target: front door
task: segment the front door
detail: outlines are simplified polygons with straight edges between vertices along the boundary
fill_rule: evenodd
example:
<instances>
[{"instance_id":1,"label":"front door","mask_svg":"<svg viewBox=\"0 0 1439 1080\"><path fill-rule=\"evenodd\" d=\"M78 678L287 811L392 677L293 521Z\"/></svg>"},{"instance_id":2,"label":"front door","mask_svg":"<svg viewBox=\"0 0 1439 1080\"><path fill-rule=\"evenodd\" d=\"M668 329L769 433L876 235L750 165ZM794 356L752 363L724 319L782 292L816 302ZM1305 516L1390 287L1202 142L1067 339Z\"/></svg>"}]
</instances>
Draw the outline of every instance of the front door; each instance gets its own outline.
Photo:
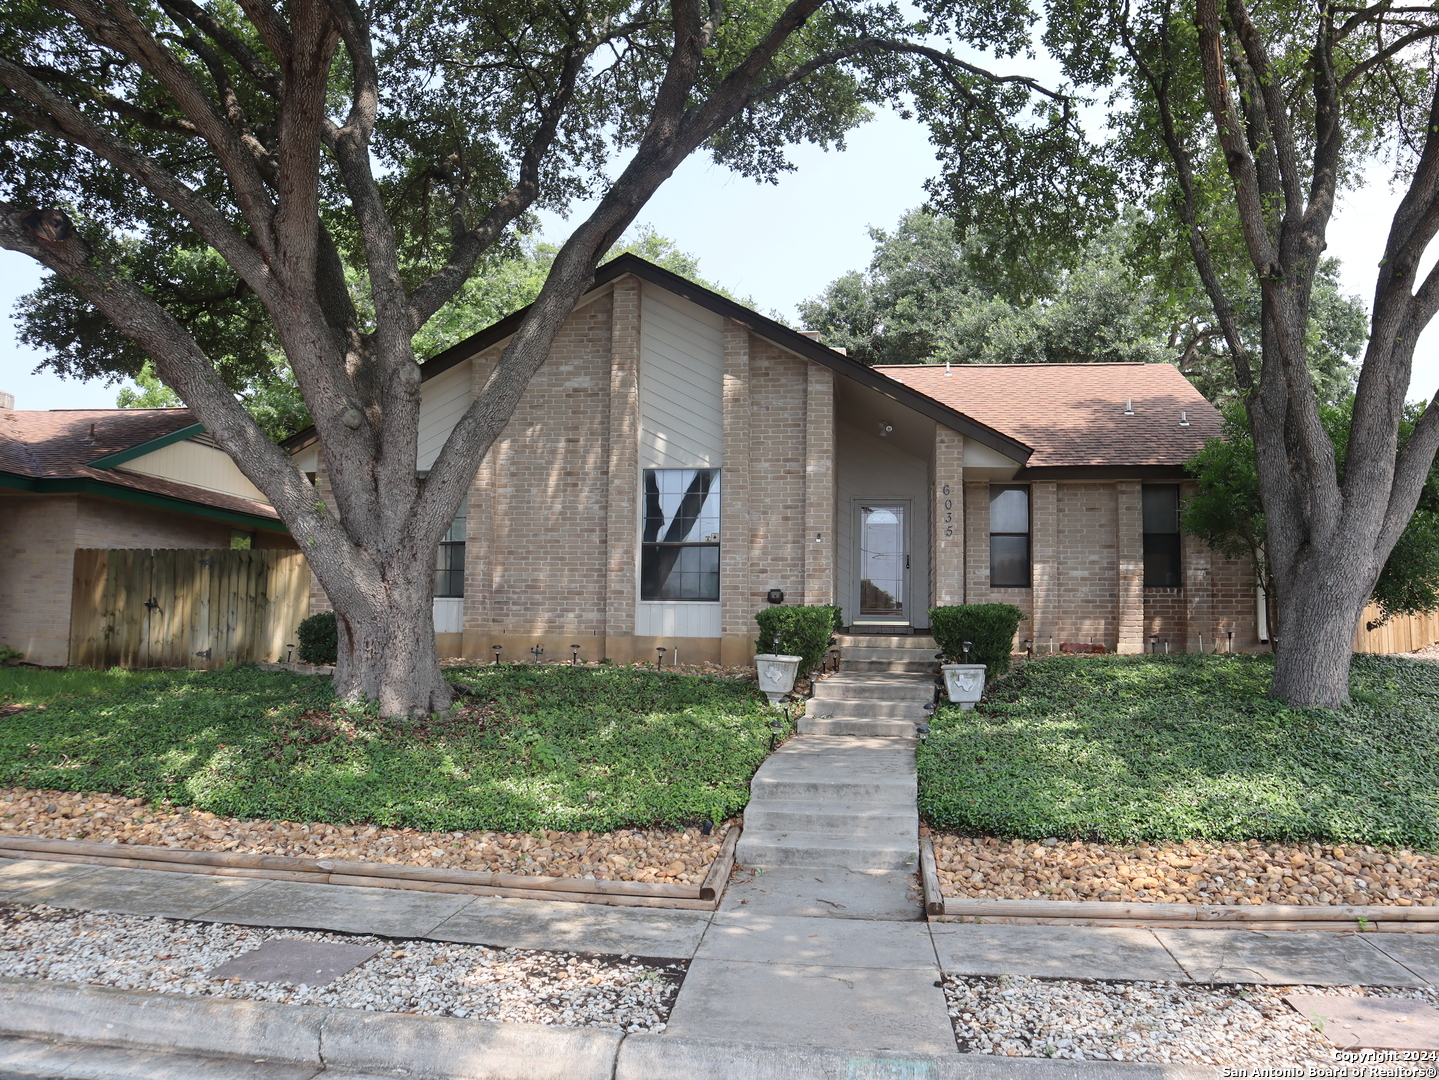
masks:
<instances>
[{"instance_id":1,"label":"front door","mask_svg":"<svg viewBox=\"0 0 1439 1080\"><path fill-rule=\"evenodd\" d=\"M911 616L908 607L909 552L908 547L908 500L890 500L882 502L862 502L857 505L859 534L856 548L859 563L855 577L858 589L855 623L909 625Z\"/></svg>"}]
</instances>

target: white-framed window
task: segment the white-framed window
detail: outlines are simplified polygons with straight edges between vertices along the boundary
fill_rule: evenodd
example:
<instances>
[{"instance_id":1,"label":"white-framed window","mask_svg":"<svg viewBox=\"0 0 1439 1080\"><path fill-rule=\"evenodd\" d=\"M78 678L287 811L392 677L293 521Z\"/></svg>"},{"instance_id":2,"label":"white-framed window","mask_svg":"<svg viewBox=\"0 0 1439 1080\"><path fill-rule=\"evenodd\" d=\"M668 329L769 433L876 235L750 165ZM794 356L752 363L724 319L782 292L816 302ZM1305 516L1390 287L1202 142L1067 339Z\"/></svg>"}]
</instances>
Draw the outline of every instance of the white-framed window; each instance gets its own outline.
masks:
<instances>
[{"instance_id":1,"label":"white-framed window","mask_svg":"<svg viewBox=\"0 0 1439 1080\"><path fill-rule=\"evenodd\" d=\"M643 474L643 521L640 578L640 599L647 601L680 600L718 601L719 595L720 469L644 469Z\"/></svg>"}]
</instances>

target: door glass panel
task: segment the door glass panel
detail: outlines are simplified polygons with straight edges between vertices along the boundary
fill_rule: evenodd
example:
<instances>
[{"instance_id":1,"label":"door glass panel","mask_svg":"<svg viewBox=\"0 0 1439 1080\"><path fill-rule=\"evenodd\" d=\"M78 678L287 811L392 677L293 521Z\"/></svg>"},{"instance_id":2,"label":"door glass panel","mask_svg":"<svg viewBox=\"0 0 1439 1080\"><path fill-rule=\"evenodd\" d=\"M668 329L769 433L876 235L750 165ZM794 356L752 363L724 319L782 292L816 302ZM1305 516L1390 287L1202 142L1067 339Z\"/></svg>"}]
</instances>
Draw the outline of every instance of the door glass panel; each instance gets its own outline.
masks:
<instances>
[{"instance_id":1,"label":"door glass panel","mask_svg":"<svg viewBox=\"0 0 1439 1080\"><path fill-rule=\"evenodd\" d=\"M861 569L859 614L863 617L903 619L906 615L904 608L905 548L904 507L899 505L885 506L861 506Z\"/></svg>"}]
</instances>

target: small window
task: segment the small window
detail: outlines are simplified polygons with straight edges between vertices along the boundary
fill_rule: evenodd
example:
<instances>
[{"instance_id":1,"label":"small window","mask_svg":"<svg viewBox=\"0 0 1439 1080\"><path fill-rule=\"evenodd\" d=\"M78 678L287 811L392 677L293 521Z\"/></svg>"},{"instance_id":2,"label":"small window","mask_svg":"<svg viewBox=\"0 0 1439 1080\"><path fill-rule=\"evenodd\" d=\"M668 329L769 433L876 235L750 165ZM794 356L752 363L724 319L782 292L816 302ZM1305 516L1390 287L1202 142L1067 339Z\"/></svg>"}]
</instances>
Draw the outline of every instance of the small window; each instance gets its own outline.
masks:
<instances>
[{"instance_id":1,"label":"small window","mask_svg":"<svg viewBox=\"0 0 1439 1080\"><path fill-rule=\"evenodd\" d=\"M1144 586L1148 588L1177 588L1182 586L1181 548L1179 521L1179 485L1145 485L1142 490Z\"/></svg>"},{"instance_id":2,"label":"small window","mask_svg":"<svg viewBox=\"0 0 1439 1080\"><path fill-rule=\"evenodd\" d=\"M438 598L461 598L464 594L464 571L466 520L464 516L458 516L438 546L434 571L434 596Z\"/></svg>"},{"instance_id":3,"label":"small window","mask_svg":"<svg viewBox=\"0 0 1439 1080\"><path fill-rule=\"evenodd\" d=\"M990 586L996 588L1028 588L1031 584L1030 511L1028 486L990 486Z\"/></svg>"},{"instance_id":4,"label":"small window","mask_svg":"<svg viewBox=\"0 0 1439 1080\"><path fill-rule=\"evenodd\" d=\"M643 475L644 511L640 582L641 600L719 600L720 482L719 469L645 469Z\"/></svg>"}]
</instances>

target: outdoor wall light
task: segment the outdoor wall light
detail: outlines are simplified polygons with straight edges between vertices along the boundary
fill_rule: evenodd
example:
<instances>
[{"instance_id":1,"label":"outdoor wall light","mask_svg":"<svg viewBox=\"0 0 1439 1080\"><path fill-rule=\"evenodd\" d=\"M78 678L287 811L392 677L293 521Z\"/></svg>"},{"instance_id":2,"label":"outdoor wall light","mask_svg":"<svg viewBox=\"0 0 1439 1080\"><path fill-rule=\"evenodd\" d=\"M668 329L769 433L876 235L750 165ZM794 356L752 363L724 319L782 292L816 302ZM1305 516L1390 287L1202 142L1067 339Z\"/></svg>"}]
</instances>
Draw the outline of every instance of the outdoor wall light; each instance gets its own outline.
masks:
<instances>
[{"instance_id":1,"label":"outdoor wall light","mask_svg":"<svg viewBox=\"0 0 1439 1080\"><path fill-rule=\"evenodd\" d=\"M497 644L492 646L494 653L494 663L497 664L500 662L500 656L503 646Z\"/></svg>"},{"instance_id":2,"label":"outdoor wall light","mask_svg":"<svg viewBox=\"0 0 1439 1080\"><path fill-rule=\"evenodd\" d=\"M572 667L578 664L578 655L581 647L577 644L573 644L569 647L572 649Z\"/></svg>"},{"instance_id":3,"label":"outdoor wall light","mask_svg":"<svg viewBox=\"0 0 1439 1080\"><path fill-rule=\"evenodd\" d=\"M766 597L767 602L771 604L779 604L783 603L785 596L784 592L780 589L776 588L772 588L767 592Z\"/></svg>"}]
</instances>

